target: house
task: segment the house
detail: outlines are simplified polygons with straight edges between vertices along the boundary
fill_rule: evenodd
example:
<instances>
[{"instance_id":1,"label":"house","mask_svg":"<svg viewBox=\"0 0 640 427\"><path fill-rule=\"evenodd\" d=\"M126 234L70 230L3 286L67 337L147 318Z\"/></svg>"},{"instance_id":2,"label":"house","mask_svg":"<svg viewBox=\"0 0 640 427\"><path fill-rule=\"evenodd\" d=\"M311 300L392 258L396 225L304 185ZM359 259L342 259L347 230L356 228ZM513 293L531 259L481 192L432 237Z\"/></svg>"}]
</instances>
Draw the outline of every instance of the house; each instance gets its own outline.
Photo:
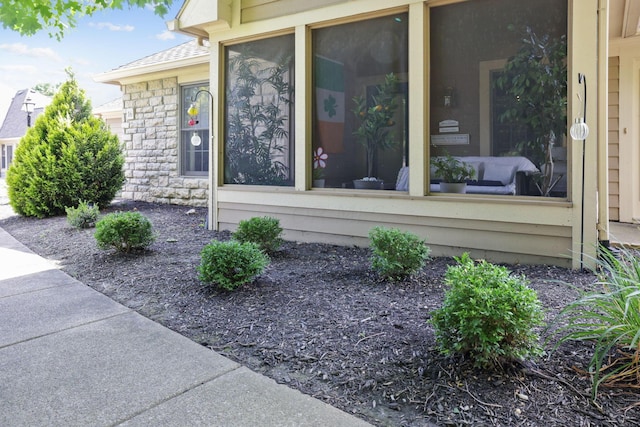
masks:
<instances>
[{"instance_id":1,"label":"house","mask_svg":"<svg viewBox=\"0 0 640 427\"><path fill-rule=\"evenodd\" d=\"M122 106L122 98L118 98L93 108L92 111L93 115L103 120L111 132L118 136L121 141L123 140L124 132L122 126L123 121L122 118L123 111Z\"/></svg>"},{"instance_id":2,"label":"house","mask_svg":"<svg viewBox=\"0 0 640 427\"><path fill-rule=\"evenodd\" d=\"M425 237L435 255L458 255L463 251L494 261L514 263L545 263L578 268L591 265L598 243L608 241L609 199L615 178L608 164L618 155L620 205L627 196L639 205L637 176L627 189L622 173L637 175L638 97L637 17L634 0L313 0L220 0L212 2L186 0L169 29L194 36L193 41L97 76L96 81L122 85L127 174L123 197L156 202L209 206L208 225L214 229L234 229L240 220L263 215L278 217L288 239L366 245L368 232L375 225L398 227ZM541 125L537 114L512 115L529 100L500 83L501 76L509 76L510 58L529 45L545 45L547 57L536 65L554 65L566 78L552 81L560 87L541 99L553 103L541 111L556 113ZM450 154L472 166L476 175L463 194L441 193L439 177L433 175L429 158ZM636 88L627 95L613 96L612 71L618 72L619 82ZM568 130L575 121L588 123L589 135L574 141ZM383 97L386 76L398 79L391 97ZM622 22L624 32L609 44L610 33ZM377 179L361 190L363 177ZM618 132L617 148L610 142L613 132ZM620 105L619 123L611 117Z\"/></svg>"},{"instance_id":3,"label":"house","mask_svg":"<svg viewBox=\"0 0 640 427\"><path fill-rule=\"evenodd\" d=\"M20 140L25 134L29 126L33 124L38 116L43 112L45 107L51 102L51 98L43 95L30 89L24 89L18 91L13 98L8 109L0 130L0 174L5 174L13 158L13 154ZM24 106L28 103L33 110L30 114Z\"/></svg>"},{"instance_id":4,"label":"house","mask_svg":"<svg viewBox=\"0 0 640 427\"><path fill-rule=\"evenodd\" d=\"M201 206L207 206L209 181L208 115L204 115L196 127L187 126L186 113L181 113L181 108L190 104L190 98L201 88L209 88L209 49L193 40L176 47L151 55L95 77L97 81L121 85L123 93L121 104L122 132L119 136L124 145L125 159L125 183L121 193L123 198L153 202ZM187 141L192 132L198 132L206 142L199 147L178 141ZM208 107L206 101L203 105L205 112Z\"/></svg>"}]
</instances>

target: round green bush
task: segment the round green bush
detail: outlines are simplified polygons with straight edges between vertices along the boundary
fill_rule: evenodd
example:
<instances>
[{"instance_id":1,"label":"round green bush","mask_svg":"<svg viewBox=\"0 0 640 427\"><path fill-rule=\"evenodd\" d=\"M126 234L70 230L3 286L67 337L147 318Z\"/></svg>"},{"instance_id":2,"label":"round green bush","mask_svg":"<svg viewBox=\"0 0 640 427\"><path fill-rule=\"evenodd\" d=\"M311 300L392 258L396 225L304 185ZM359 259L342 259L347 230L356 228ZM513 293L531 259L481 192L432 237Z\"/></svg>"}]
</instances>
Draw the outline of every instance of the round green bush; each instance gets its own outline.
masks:
<instances>
[{"instance_id":1,"label":"round green bush","mask_svg":"<svg viewBox=\"0 0 640 427\"><path fill-rule=\"evenodd\" d=\"M279 219L266 216L264 217L254 217L247 220L241 220L236 231L232 235L233 239L242 243L247 242L251 242L255 243L263 250L268 253L273 253L279 248L282 242L281 235L283 230L280 226Z\"/></svg>"},{"instance_id":2,"label":"round green bush","mask_svg":"<svg viewBox=\"0 0 640 427\"><path fill-rule=\"evenodd\" d=\"M138 212L119 212L106 215L96 223L96 231L94 235L99 248L104 249L108 249L112 248L119 252L129 252L133 250L145 249L155 241L155 236L152 229L152 223L145 216Z\"/></svg>"},{"instance_id":3,"label":"round green bush","mask_svg":"<svg viewBox=\"0 0 640 427\"><path fill-rule=\"evenodd\" d=\"M201 262L198 268L199 278L203 283L213 283L226 290L233 290L250 281L263 272L270 262L269 258L254 242L240 242L232 240L223 242L213 241L204 247L201 253Z\"/></svg>"},{"instance_id":4,"label":"round green bush","mask_svg":"<svg viewBox=\"0 0 640 427\"><path fill-rule=\"evenodd\" d=\"M391 280L400 280L417 272L423 267L431 249L426 245L424 240L413 234L408 232L404 232L394 228L374 227L369 231L370 245L372 251L371 262L372 269L378 272L382 276Z\"/></svg>"},{"instance_id":5,"label":"round green bush","mask_svg":"<svg viewBox=\"0 0 640 427\"><path fill-rule=\"evenodd\" d=\"M436 340L442 353L446 355L459 354L468 356L476 367L488 368L499 366L504 361L517 360L540 354L539 338L534 328L542 324L543 314L536 292L527 286L527 282L524 277L512 275L505 267L494 265L483 260L476 263L466 253L457 259L459 265L449 267L445 277L445 282L449 287L445 295L443 306L432 313L431 322L435 328Z\"/></svg>"}]
</instances>

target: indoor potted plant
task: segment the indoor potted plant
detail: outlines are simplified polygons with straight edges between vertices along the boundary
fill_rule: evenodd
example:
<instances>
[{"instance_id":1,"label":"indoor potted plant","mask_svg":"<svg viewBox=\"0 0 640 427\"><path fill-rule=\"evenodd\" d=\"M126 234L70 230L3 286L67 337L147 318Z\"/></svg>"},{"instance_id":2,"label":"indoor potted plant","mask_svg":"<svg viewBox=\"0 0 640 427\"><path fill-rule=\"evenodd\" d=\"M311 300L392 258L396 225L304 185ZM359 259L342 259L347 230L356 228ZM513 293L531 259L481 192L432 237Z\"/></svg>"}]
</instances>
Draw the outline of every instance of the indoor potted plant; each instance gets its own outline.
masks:
<instances>
[{"instance_id":1,"label":"indoor potted plant","mask_svg":"<svg viewBox=\"0 0 640 427\"><path fill-rule=\"evenodd\" d=\"M473 166L453 157L449 153L443 156L432 157L430 163L434 168L435 176L440 178L440 191L450 193L465 193L467 181L475 178L475 170Z\"/></svg>"},{"instance_id":2,"label":"indoor potted plant","mask_svg":"<svg viewBox=\"0 0 640 427\"><path fill-rule=\"evenodd\" d=\"M395 125L394 116L398 105L395 100L397 93L398 78L393 72L385 76L384 82L376 87L378 93L372 96L370 103L365 96L357 96L353 98L356 107L352 110L360 124L354 133L358 141L363 144L366 150L367 176L359 180L354 180L354 187L359 188L367 188L382 189L383 182L373 176L373 169L374 157L377 149L388 149L397 143L391 131L391 127Z\"/></svg>"}]
</instances>

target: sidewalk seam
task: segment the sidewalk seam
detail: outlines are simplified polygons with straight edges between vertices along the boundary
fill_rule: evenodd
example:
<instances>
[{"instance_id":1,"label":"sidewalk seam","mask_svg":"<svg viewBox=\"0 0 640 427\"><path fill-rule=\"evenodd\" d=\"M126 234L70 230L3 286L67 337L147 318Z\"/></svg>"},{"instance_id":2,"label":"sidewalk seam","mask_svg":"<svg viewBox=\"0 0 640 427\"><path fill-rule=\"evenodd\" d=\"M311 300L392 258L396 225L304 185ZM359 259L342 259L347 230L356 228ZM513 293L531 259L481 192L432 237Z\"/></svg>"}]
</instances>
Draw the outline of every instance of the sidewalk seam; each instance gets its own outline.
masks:
<instances>
[{"instance_id":1,"label":"sidewalk seam","mask_svg":"<svg viewBox=\"0 0 640 427\"><path fill-rule=\"evenodd\" d=\"M134 413L130 416L121 420L119 420L109 426L112 427L117 427L147 412L183 395L191 391L195 390L224 376L243 368L243 366L234 362L237 366L191 386L185 389L167 397L153 404L148 407ZM208 350L213 354L220 355L212 350Z\"/></svg>"},{"instance_id":2,"label":"sidewalk seam","mask_svg":"<svg viewBox=\"0 0 640 427\"><path fill-rule=\"evenodd\" d=\"M62 283L62 284L41 288L33 289L9 295L1 296L0 295L0 300L17 296L27 295L33 293L39 292L47 290L60 288L65 287L72 286L75 284L73 283ZM6 280L12 280L10 279L3 279Z\"/></svg>"},{"instance_id":3,"label":"sidewalk seam","mask_svg":"<svg viewBox=\"0 0 640 427\"><path fill-rule=\"evenodd\" d=\"M47 333L18 341L8 344L0 345L0 350L3 350L5 348L20 344L26 343L34 340L64 332L96 323L103 321L112 319L122 315L129 314L136 311L129 309L125 311L97 319L76 325L68 327Z\"/></svg>"}]
</instances>

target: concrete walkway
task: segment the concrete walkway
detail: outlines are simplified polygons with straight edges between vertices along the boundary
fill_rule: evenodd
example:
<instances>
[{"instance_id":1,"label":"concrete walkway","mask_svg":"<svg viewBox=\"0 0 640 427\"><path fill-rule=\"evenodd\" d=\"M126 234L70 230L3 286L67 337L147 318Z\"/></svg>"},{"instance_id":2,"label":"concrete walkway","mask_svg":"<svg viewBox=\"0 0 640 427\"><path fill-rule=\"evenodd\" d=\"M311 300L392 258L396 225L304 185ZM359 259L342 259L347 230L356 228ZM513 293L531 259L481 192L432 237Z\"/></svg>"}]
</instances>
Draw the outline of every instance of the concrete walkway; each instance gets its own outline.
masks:
<instances>
[{"instance_id":1,"label":"concrete walkway","mask_svg":"<svg viewBox=\"0 0 640 427\"><path fill-rule=\"evenodd\" d=\"M29 250L0 228L0 426L218 426L368 426L364 421L258 374L147 319L77 281Z\"/></svg>"}]
</instances>

